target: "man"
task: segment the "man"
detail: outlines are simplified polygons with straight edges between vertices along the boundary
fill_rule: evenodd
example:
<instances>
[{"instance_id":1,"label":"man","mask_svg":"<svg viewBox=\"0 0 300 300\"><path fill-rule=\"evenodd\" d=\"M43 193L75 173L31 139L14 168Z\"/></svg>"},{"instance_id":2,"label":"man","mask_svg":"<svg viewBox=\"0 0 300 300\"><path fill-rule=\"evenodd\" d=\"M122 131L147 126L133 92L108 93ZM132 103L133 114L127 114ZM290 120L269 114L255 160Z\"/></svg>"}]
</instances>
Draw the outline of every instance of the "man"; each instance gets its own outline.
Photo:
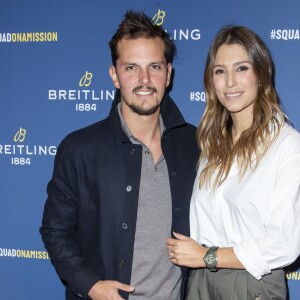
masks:
<instances>
[{"instance_id":1,"label":"man","mask_svg":"<svg viewBox=\"0 0 300 300\"><path fill-rule=\"evenodd\" d=\"M186 280L186 269L174 265L170 262L166 247L166 240L173 231L189 235L189 202L196 171L198 152L195 140L195 127L185 122L174 102L165 92L170 83L175 46L163 28L153 25L150 19L142 13L128 11L110 43L113 65L109 71L114 85L118 90L109 115L106 119L70 134L61 143L56 156L53 176L48 186L48 198L46 202L41 230L43 240L58 274L66 286L66 299L73 300L80 298L98 300L106 299L117 300L123 299L140 300L182 299Z\"/></svg>"}]
</instances>

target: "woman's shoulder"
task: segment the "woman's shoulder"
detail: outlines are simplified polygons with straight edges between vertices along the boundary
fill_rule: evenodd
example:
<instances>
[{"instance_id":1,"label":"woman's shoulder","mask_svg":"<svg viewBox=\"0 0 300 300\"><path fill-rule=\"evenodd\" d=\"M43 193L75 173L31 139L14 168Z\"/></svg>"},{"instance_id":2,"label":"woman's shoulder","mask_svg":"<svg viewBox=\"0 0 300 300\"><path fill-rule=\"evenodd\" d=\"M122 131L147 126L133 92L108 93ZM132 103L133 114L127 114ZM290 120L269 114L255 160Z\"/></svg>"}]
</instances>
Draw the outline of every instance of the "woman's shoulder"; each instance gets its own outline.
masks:
<instances>
[{"instance_id":1,"label":"woman's shoulder","mask_svg":"<svg viewBox=\"0 0 300 300\"><path fill-rule=\"evenodd\" d=\"M282 128L280 134L283 138L286 137L290 137L291 140L297 143L297 142L300 143L300 132L296 129L290 125L286 123L285 123Z\"/></svg>"},{"instance_id":2,"label":"woman's shoulder","mask_svg":"<svg viewBox=\"0 0 300 300\"><path fill-rule=\"evenodd\" d=\"M290 125L286 123L285 123L281 129L278 138L277 143L287 151L287 152L291 153L291 152L295 153L295 152L300 154L300 133L295 128Z\"/></svg>"}]
</instances>

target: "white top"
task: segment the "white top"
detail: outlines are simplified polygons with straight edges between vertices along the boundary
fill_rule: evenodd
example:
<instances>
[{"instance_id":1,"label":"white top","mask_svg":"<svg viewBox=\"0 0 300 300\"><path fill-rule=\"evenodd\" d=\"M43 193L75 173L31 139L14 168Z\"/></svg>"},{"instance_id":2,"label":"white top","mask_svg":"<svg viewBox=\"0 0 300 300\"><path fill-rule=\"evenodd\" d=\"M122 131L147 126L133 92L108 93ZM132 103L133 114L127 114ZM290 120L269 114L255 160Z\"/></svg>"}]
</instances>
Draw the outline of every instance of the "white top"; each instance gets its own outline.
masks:
<instances>
[{"instance_id":1,"label":"white top","mask_svg":"<svg viewBox=\"0 0 300 300\"><path fill-rule=\"evenodd\" d=\"M191 237L199 243L211 246L232 247L236 256L250 274L259 280L265 274L270 273L272 269L280 268L289 264L296 260L300 253L300 134L290 126L285 124L276 141L267 152L254 172L249 170L240 181L238 174L237 164L234 163L227 178L214 193L209 189L204 188L199 189L199 177L203 164L199 168L195 182L191 201L190 216Z\"/></svg>"}]
</instances>

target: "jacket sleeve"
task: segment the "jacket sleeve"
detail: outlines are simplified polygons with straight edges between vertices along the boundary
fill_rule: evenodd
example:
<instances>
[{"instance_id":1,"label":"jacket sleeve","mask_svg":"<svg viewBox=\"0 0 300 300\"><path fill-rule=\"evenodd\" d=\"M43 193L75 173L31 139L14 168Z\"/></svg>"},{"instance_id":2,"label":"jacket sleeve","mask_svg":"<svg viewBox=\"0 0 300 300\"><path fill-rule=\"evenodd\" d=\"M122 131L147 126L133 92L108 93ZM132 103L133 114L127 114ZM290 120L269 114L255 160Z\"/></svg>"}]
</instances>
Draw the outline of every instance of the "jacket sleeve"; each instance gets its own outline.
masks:
<instances>
[{"instance_id":1,"label":"jacket sleeve","mask_svg":"<svg viewBox=\"0 0 300 300\"><path fill-rule=\"evenodd\" d=\"M45 205L42 223L40 230L45 247L58 274L67 286L71 289L73 293L82 298L88 298L87 295L92 286L101 279L101 275L89 266L81 255L80 246L76 238L78 222L78 200L77 181L72 163L67 139L65 139L58 148L55 160L53 176L48 185L47 189L48 197Z\"/></svg>"}]
</instances>

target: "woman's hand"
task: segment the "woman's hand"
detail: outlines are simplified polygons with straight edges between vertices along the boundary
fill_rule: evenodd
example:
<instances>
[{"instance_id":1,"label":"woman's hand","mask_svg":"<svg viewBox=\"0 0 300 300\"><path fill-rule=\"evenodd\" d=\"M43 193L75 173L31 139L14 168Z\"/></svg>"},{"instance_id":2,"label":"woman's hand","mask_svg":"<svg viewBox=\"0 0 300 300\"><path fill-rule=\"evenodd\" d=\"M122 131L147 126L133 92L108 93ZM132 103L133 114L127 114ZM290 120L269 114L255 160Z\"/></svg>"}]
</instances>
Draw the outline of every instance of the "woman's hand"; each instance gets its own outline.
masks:
<instances>
[{"instance_id":1,"label":"woman's hand","mask_svg":"<svg viewBox=\"0 0 300 300\"><path fill-rule=\"evenodd\" d=\"M204 264L203 258L207 250L207 249L198 244L197 242L190 238L184 235L178 233L172 232L177 239L169 238L167 240L167 249L168 249L171 262L175 264L180 266L184 266L192 268L196 268L205 267L205 262Z\"/></svg>"}]
</instances>

